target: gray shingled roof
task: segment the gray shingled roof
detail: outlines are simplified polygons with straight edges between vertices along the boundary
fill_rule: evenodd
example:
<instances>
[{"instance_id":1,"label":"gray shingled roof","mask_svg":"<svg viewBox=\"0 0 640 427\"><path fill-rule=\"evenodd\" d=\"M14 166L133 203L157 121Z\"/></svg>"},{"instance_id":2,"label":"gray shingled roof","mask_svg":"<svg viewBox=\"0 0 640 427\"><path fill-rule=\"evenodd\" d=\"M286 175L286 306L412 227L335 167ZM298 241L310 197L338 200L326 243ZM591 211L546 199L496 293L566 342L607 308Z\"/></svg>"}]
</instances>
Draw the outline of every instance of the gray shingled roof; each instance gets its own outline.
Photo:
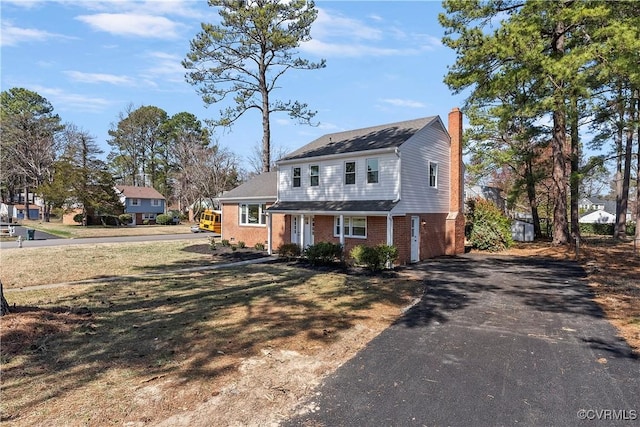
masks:
<instances>
[{"instance_id":1,"label":"gray shingled roof","mask_svg":"<svg viewBox=\"0 0 640 427\"><path fill-rule=\"evenodd\" d=\"M235 188L223 194L219 199L222 201L229 199L250 199L254 198L276 199L277 195L277 172L267 172L256 176L247 181Z\"/></svg>"},{"instance_id":2,"label":"gray shingled roof","mask_svg":"<svg viewBox=\"0 0 640 427\"><path fill-rule=\"evenodd\" d=\"M437 115L418 119L359 129L329 134L323 136L317 139L286 156L283 160L290 160L328 155L397 147L406 141L418 131L434 120L438 120Z\"/></svg>"},{"instance_id":3,"label":"gray shingled roof","mask_svg":"<svg viewBox=\"0 0 640 427\"><path fill-rule=\"evenodd\" d=\"M293 202L279 201L266 210L271 211L302 211L325 212L380 212L382 213L391 211L398 202L390 200L365 200L363 201L307 201Z\"/></svg>"}]
</instances>

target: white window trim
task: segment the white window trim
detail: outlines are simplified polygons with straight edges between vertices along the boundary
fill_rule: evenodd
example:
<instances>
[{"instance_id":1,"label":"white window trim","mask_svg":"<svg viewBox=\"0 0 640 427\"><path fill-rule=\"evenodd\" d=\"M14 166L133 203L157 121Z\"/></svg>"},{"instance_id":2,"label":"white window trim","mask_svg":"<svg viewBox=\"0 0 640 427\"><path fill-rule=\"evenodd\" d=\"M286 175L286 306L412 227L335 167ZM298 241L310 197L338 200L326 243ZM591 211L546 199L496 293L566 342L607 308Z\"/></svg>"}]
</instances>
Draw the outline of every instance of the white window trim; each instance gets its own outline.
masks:
<instances>
[{"instance_id":1,"label":"white window trim","mask_svg":"<svg viewBox=\"0 0 640 427\"><path fill-rule=\"evenodd\" d=\"M291 185L292 183L292 188L301 188L302 186L302 168L300 167L292 167L291 174L292 172L292 178ZM296 177L295 172L296 168L300 174ZM297 178L298 180L298 184L300 185L295 186L295 179Z\"/></svg>"},{"instance_id":2,"label":"white window trim","mask_svg":"<svg viewBox=\"0 0 640 427\"><path fill-rule=\"evenodd\" d=\"M439 170L438 163L436 162L429 161L428 170L428 182L429 188L433 188L437 189L438 187L438 180ZM432 166L435 166L435 185L431 185L431 170Z\"/></svg>"},{"instance_id":3,"label":"white window trim","mask_svg":"<svg viewBox=\"0 0 640 427\"><path fill-rule=\"evenodd\" d=\"M313 165L309 165L309 186L312 187L319 187L320 185L320 165L318 164L311 164ZM319 182L315 185L312 184L313 179L311 179L315 176L317 176L317 181ZM317 175L313 175L313 167L317 167L318 172Z\"/></svg>"},{"instance_id":4,"label":"white window trim","mask_svg":"<svg viewBox=\"0 0 640 427\"><path fill-rule=\"evenodd\" d=\"M157 207L161 206L161 204L160 199L152 199L151 201L151 205L155 207Z\"/></svg>"},{"instance_id":5,"label":"white window trim","mask_svg":"<svg viewBox=\"0 0 640 427\"><path fill-rule=\"evenodd\" d=\"M253 227L267 227L266 208L266 203L240 203L238 206L239 209L238 214L238 223L240 226ZM243 207L246 207L247 211L247 219L248 217L248 206L252 205L258 205L258 223L254 223L242 222L242 215Z\"/></svg>"},{"instance_id":6,"label":"white window trim","mask_svg":"<svg viewBox=\"0 0 640 427\"><path fill-rule=\"evenodd\" d=\"M130 206L140 206L140 199L138 198L134 198L130 199Z\"/></svg>"},{"instance_id":7,"label":"white window trim","mask_svg":"<svg viewBox=\"0 0 640 427\"><path fill-rule=\"evenodd\" d=\"M157 216L157 214L153 213L143 213L142 215L142 219L145 220L155 220Z\"/></svg>"},{"instance_id":8,"label":"white window trim","mask_svg":"<svg viewBox=\"0 0 640 427\"><path fill-rule=\"evenodd\" d=\"M345 224L348 224L347 230L344 235L345 238L363 239L367 239L368 231L368 222L366 216L358 216L350 217L346 216L342 218L344 218ZM365 223L365 232L364 236L357 235L353 235L353 219L364 219ZM340 223L340 216L334 216L334 228L333 226L334 233L334 237L340 237L340 234L335 232L339 229Z\"/></svg>"},{"instance_id":9,"label":"white window trim","mask_svg":"<svg viewBox=\"0 0 640 427\"><path fill-rule=\"evenodd\" d=\"M378 158L367 158L366 161L365 165L366 181L367 185L376 185L380 183L380 163ZM372 161L375 160L377 165L377 169L375 171L377 174L377 181L375 182L369 182L369 161Z\"/></svg>"},{"instance_id":10,"label":"white window trim","mask_svg":"<svg viewBox=\"0 0 640 427\"><path fill-rule=\"evenodd\" d=\"M344 164L344 182L343 180L344 185L357 185L357 162L355 161L345 161ZM352 174L354 178L353 183L347 183L347 164L349 163L353 163L354 167L354 168L353 172L349 172L350 176Z\"/></svg>"}]
</instances>

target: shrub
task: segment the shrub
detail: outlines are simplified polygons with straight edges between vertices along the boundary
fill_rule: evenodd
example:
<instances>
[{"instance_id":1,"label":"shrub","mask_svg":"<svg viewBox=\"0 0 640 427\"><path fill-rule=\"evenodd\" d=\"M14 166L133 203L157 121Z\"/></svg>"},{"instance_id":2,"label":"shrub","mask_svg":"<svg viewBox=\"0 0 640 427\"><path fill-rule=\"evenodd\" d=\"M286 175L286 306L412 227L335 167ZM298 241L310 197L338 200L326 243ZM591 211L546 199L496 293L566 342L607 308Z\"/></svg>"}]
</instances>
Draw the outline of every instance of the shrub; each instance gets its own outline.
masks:
<instances>
[{"instance_id":1,"label":"shrub","mask_svg":"<svg viewBox=\"0 0 640 427\"><path fill-rule=\"evenodd\" d=\"M131 224L133 219L132 215L130 214L120 214L118 217L120 222L123 224Z\"/></svg>"},{"instance_id":2,"label":"shrub","mask_svg":"<svg viewBox=\"0 0 640 427\"><path fill-rule=\"evenodd\" d=\"M359 245L353 248L350 253L351 257L355 260L357 264L366 266L370 270L374 272L379 271L386 267L389 263L391 266L398 256L398 252L396 246L390 246L383 244L381 244L374 247Z\"/></svg>"},{"instance_id":3,"label":"shrub","mask_svg":"<svg viewBox=\"0 0 640 427\"><path fill-rule=\"evenodd\" d=\"M146 219L144 220L143 221L143 225L149 225L150 223L151 222L147 219Z\"/></svg>"},{"instance_id":4,"label":"shrub","mask_svg":"<svg viewBox=\"0 0 640 427\"><path fill-rule=\"evenodd\" d=\"M265 249L265 244L259 242L255 244L254 249L258 251L264 251Z\"/></svg>"},{"instance_id":5,"label":"shrub","mask_svg":"<svg viewBox=\"0 0 640 427\"><path fill-rule=\"evenodd\" d=\"M240 249L244 249L246 246L245 242L243 241L238 241L238 243L237 244Z\"/></svg>"},{"instance_id":6,"label":"shrub","mask_svg":"<svg viewBox=\"0 0 640 427\"><path fill-rule=\"evenodd\" d=\"M343 251L342 245L328 242L320 242L306 248L303 253L303 254L312 265L327 265L332 263L337 260L341 260Z\"/></svg>"},{"instance_id":7,"label":"shrub","mask_svg":"<svg viewBox=\"0 0 640 427\"><path fill-rule=\"evenodd\" d=\"M173 223L173 217L170 215L165 214L161 214L156 216L156 224L163 225L168 225Z\"/></svg>"},{"instance_id":8,"label":"shrub","mask_svg":"<svg viewBox=\"0 0 640 427\"><path fill-rule=\"evenodd\" d=\"M301 255L301 250L299 245L295 243L285 243L280 246L277 250L279 257L289 259L296 258Z\"/></svg>"},{"instance_id":9,"label":"shrub","mask_svg":"<svg viewBox=\"0 0 640 427\"><path fill-rule=\"evenodd\" d=\"M216 244L214 237L209 237L209 247L211 251L216 251L217 247Z\"/></svg>"},{"instance_id":10,"label":"shrub","mask_svg":"<svg viewBox=\"0 0 640 427\"><path fill-rule=\"evenodd\" d=\"M83 220L83 215L82 213L78 213L73 216L73 220L74 222L82 224Z\"/></svg>"},{"instance_id":11,"label":"shrub","mask_svg":"<svg viewBox=\"0 0 640 427\"><path fill-rule=\"evenodd\" d=\"M491 202L480 198L468 200L468 210L467 221L471 224L468 238L474 248L494 252L503 250L511 246L513 242L509 219Z\"/></svg>"},{"instance_id":12,"label":"shrub","mask_svg":"<svg viewBox=\"0 0 640 427\"><path fill-rule=\"evenodd\" d=\"M224 247L229 247L230 245L230 243L228 239L225 239L221 240L221 245Z\"/></svg>"},{"instance_id":13,"label":"shrub","mask_svg":"<svg viewBox=\"0 0 640 427\"><path fill-rule=\"evenodd\" d=\"M101 215L100 218L101 224L104 226L120 226L120 221L118 216L114 215ZM89 224L89 217L87 220Z\"/></svg>"}]
</instances>

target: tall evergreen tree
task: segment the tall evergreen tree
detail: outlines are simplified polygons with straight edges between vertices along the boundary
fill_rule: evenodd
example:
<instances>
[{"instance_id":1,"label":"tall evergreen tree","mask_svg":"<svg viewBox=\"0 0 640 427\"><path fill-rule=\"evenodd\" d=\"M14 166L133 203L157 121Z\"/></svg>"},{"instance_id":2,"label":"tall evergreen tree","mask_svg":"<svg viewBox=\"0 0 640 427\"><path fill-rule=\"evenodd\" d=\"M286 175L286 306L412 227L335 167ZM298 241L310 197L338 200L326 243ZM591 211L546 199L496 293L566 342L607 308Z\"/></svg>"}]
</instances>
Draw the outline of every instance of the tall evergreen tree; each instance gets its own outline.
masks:
<instances>
[{"instance_id":1,"label":"tall evergreen tree","mask_svg":"<svg viewBox=\"0 0 640 427\"><path fill-rule=\"evenodd\" d=\"M317 15L314 2L306 0L243 0L237 1L209 0L209 5L217 8L222 21L219 25L203 23L202 30L191 43L190 51L182 64L188 71L186 76L189 83L197 87L205 103L210 104L222 101L229 95L233 95L234 105L222 110L219 118L210 122L214 125L230 126L246 112L256 108L261 114L262 131L262 167L265 172L270 170L271 152L270 114L276 112L287 112L291 118L307 123L317 114L308 109L307 105L298 101L282 101L273 99L272 94L277 88L278 80L290 69L316 69L325 67L325 60L315 63L299 57L295 50L301 42L310 41L310 29Z\"/></svg>"}]
</instances>

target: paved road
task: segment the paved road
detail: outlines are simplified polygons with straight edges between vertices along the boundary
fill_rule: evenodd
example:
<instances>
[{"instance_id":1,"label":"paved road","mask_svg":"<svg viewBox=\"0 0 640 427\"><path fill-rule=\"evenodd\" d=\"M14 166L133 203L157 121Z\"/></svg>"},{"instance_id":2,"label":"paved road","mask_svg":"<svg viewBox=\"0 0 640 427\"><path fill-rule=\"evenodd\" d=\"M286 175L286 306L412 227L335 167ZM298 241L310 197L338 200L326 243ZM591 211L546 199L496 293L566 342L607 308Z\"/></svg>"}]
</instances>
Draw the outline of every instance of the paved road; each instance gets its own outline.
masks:
<instances>
[{"instance_id":1,"label":"paved road","mask_svg":"<svg viewBox=\"0 0 640 427\"><path fill-rule=\"evenodd\" d=\"M429 261L421 265L427 286L423 299L399 321L380 335L352 359L326 380L313 400L303 404L316 410L285 422L284 426L581 426L640 426L640 362L625 342L617 338L615 330L603 317L584 280L584 272L575 263L467 255L462 257Z\"/></svg>"},{"instance_id":2,"label":"paved road","mask_svg":"<svg viewBox=\"0 0 640 427\"><path fill-rule=\"evenodd\" d=\"M161 235L134 236L118 237L89 238L71 239L66 239L37 230L35 231L34 240L26 240L27 233L26 227L20 226L16 226L16 236L23 236L22 247L41 247L66 245L89 244L127 242L159 241L166 240L203 239L216 234L210 233L190 233ZM17 241L2 241L0 244L0 250L19 248Z\"/></svg>"}]
</instances>

